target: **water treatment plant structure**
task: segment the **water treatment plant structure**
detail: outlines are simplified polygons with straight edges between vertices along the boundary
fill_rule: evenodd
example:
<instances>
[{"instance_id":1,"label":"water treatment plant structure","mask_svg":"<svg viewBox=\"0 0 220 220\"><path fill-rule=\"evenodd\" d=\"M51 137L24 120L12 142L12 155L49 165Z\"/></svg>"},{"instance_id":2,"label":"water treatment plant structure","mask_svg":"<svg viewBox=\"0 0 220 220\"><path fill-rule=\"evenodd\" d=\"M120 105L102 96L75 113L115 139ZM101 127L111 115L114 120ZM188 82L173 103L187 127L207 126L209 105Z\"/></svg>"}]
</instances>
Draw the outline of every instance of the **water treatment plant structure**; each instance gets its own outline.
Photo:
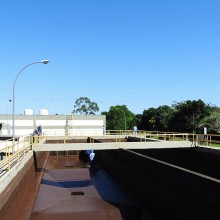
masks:
<instances>
[{"instance_id":1,"label":"water treatment plant structure","mask_svg":"<svg viewBox=\"0 0 220 220\"><path fill-rule=\"evenodd\" d=\"M54 133L34 137L28 136L18 136L15 144L10 140L2 141L0 146L1 158L0 165L1 173L0 180L1 184L0 191L0 214L1 220L6 219L108 219L179 219L218 219L220 215L218 206L220 201L220 166L219 148L212 145L218 146L219 135L188 134L141 131L134 135L131 131L111 131L101 132L102 125L99 126L100 133L74 135L66 133L62 135ZM88 149L93 149L95 153L95 165L91 166L83 157L83 152Z\"/></svg>"}]
</instances>

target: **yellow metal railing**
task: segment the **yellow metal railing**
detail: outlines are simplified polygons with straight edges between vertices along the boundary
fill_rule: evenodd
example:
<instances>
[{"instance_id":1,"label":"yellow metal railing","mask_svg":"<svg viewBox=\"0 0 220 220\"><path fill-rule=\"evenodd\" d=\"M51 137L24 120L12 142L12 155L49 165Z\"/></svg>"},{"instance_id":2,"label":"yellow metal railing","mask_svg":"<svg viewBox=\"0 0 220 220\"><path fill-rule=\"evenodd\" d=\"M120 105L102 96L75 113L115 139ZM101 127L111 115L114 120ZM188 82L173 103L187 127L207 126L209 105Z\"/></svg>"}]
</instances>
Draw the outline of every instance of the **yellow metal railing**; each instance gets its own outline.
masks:
<instances>
[{"instance_id":1,"label":"yellow metal railing","mask_svg":"<svg viewBox=\"0 0 220 220\"><path fill-rule=\"evenodd\" d=\"M201 145L206 146L219 148L220 150L220 135L212 134L198 134L197 137L197 145Z\"/></svg>"},{"instance_id":2,"label":"yellow metal railing","mask_svg":"<svg viewBox=\"0 0 220 220\"><path fill-rule=\"evenodd\" d=\"M123 138L130 136L137 138L137 141L141 142L145 142L149 140L149 139L165 141L190 141L193 143L192 146L197 146L199 145L212 147L216 147L220 149L220 135L214 134L206 134L208 135L201 134L179 133L170 132L150 131L143 131L141 130L134 134L132 130L107 130L104 134L97 136L93 135L89 136L82 136L60 135L49 135L33 136L28 136L20 137L18 141L13 142L12 139L5 141L0 142L0 177L9 171L25 157L29 151L33 149L34 145L40 143L38 142L59 144L60 143L64 144L71 143L76 143L73 141L78 141L81 139L81 143L87 143L87 138L90 136L89 143L94 143L94 139L108 139L112 142L121 142Z\"/></svg>"},{"instance_id":3,"label":"yellow metal railing","mask_svg":"<svg viewBox=\"0 0 220 220\"><path fill-rule=\"evenodd\" d=\"M70 139L93 137L99 136L108 137L118 136L119 138L117 139L120 139L122 135L127 136L131 136L139 138L141 138L141 142L145 141L150 138L159 140L170 141L179 141L188 140L193 142L196 141L200 140L199 143L204 143L202 144L210 146L214 143L218 145L220 140L220 135L214 135L212 134L206 135L203 141L199 137L200 134L185 133L173 132L150 131L138 130L138 131L134 133L133 130L106 130L102 132L98 131L93 131L91 130L87 132L83 131L72 131L67 134L66 135L57 131L51 132L50 133L46 132L43 135L43 137L49 140L50 138L50 140L54 139L54 142L59 143L68 143Z\"/></svg>"},{"instance_id":4,"label":"yellow metal railing","mask_svg":"<svg viewBox=\"0 0 220 220\"><path fill-rule=\"evenodd\" d=\"M78 135L80 136L74 135L47 135L37 136L36 139L37 139L36 143L40 142L43 139L45 143L64 144L69 143L73 143L73 139L74 140L84 139L86 144L86 141L87 137L90 137L90 143L93 143L94 139L100 139L98 138L106 139L110 138L113 141L117 142L121 142L122 138L125 138L129 136L137 138L137 141L145 142L149 139L159 140L164 141L185 141L198 142L200 134L180 133L165 132L151 131L144 131L140 130L135 133L134 134L132 130L108 130L104 133L106 134L98 135L90 135L84 136ZM212 139L212 136L216 136L220 139L220 135L205 135L208 136L206 143L208 139L208 143L213 142L218 143L218 140L216 140ZM204 139L203 142L205 142Z\"/></svg>"},{"instance_id":5,"label":"yellow metal railing","mask_svg":"<svg viewBox=\"0 0 220 220\"><path fill-rule=\"evenodd\" d=\"M155 131L144 131L140 130L135 133L131 130L125 130L127 131L121 130L108 130L102 135L96 135L81 136L63 135L42 135L41 137L46 143L63 144L69 143L73 143L73 140L78 139L76 140L82 139L86 140L83 142L86 143L87 141L87 137L89 137L90 138L89 143L93 143L95 138L96 139L111 139L111 142L121 142L123 138L130 136L138 139L136 141L145 142L150 139L165 141L191 141L193 142L198 140L198 138L196 134L184 133L161 132Z\"/></svg>"},{"instance_id":6,"label":"yellow metal railing","mask_svg":"<svg viewBox=\"0 0 220 220\"><path fill-rule=\"evenodd\" d=\"M14 141L13 143L13 139L8 139L10 140L0 142L0 177L2 177L5 173L10 172L11 169L17 164L24 159L27 154L28 154L30 150L32 150L33 145L39 142L40 137L23 136L18 139L18 141Z\"/></svg>"}]
</instances>

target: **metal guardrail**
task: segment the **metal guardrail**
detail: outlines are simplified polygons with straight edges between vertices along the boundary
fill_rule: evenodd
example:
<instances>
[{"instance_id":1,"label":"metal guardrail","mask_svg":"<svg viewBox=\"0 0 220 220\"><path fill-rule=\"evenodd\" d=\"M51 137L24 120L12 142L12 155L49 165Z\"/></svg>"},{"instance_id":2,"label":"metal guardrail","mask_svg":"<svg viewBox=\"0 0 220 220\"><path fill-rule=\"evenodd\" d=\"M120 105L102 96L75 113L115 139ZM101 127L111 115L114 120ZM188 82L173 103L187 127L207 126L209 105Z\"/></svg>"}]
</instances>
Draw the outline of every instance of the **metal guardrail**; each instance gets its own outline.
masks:
<instances>
[{"instance_id":1,"label":"metal guardrail","mask_svg":"<svg viewBox=\"0 0 220 220\"><path fill-rule=\"evenodd\" d=\"M135 137L139 139L142 143L150 139L165 141L190 141L196 145L200 145L212 147L219 147L220 150L220 135L216 134L206 134L208 135L201 134L185 133L171 132L149 131L138 131L135 133L131 130L107 130L104 134L100 135L87 135L83 136L79 135L80 136L66 135L43 135L43 137L47 140L53 140L53 139L57 141L57 143L64 143L62 144L68 143L68 141L81 138L84 139L88 137L91 137L91 139L96 139L101 137L104 138L109 138L114 139L115 137L115 142L120 142L122 137L129 136Z\"/></svg>"},{"instance_id":2,"label":"metal guardrail","mask_svg":"<svg viewBox=\"0 0 220 220\"><path fill-rule=\"evenodd\" d=\"M107 130L104 134L97 136L93 135L89 136L72 136L68 135L60 136L51 136L43 134L42 136L26 136L20 137L18 141L13 142L12 139L5 141L0 142L0 178L6 173L8 172L26 156L30 150L32 150L34 144L36 144L42 141L45 142L49 140L53 140L55 144L63 143L61 144L69 143L73 140L85 139L90 136L90 143L94 143L94 139L103 138L109 138L114 139L111 141L119 142L127 136L132 136L139 139L140 142L145 142L150 139L156 140L167 141L192 141L192 146L196 146L200 145L212 147L220 147L220 135L212 134L205 135L203 134L178 133L167 132L151 131L138 131L134 133L132 130L125 130L127 131L122 130L118 131L119 130Z\"/></svg>"},{"instance_id":3,"label":"metal guardrail","mask_svg":"<svg viewBox=\"0 0 220 220\"><path fill-rule=\"evenodd\" d=\"M11 171L12 168L21 161L22 161L32 148L34 144L38 143L41 137L35 136L34 137L30 136L23 136L19 138L18 137L18 141L14 141L13 143L13 139L11 139L4 141L0 142L0 178L6 173Z\"/></svg>"}]
</instances>

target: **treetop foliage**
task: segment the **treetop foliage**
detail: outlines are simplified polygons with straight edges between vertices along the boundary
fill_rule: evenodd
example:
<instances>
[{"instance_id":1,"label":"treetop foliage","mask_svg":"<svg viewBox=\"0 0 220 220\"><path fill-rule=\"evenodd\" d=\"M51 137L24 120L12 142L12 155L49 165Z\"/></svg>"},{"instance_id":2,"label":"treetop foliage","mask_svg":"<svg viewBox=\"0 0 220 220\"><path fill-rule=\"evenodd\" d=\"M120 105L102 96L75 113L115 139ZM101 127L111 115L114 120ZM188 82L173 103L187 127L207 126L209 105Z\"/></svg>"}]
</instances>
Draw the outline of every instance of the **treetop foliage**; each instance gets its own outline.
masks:
<instances>
[{"instance_id":1,"label":"treetop foliage","mask_svg":"<svg viewBox=\"0 0 220 220\"><path fill-rule=\"evenodd\" d=\"M95 112L98 112L99 110L98 104L96 102L92 102L89 98L85 97L82 97L78 98L75 102L74 106L74 110L72 112L73 114L80 113L78 114L91 115L95 115Z\"/></svg>"},{"instance_id":2,"label":"treetop foliage","mask_svg":"<svg viewBox=\"0 0 220 220\"><path fill-rule=\"evenodd\" d=\"M138 114L136 115L129 110L126 105L118 105L110 107L109 111L105 111L100 114L106 115L106 129L111 130L132 130L134 126L137 126L139 130L176 132L199 133L203 133L204 126L207 128L209 133L220 133L220 108L210 104L206 104L200 99L198 100L188 100L180 102L174 102L171 106L165 105L154 108L145 109L142 114ZM99 109L98 104L92 101L86 97L81 97L75 101L73 113L76 113L88 115L94 115Z\"/></svg>"},{"instance_id":3,"label":"treetop foliage","mask_svg":"<svg viewBox=\"0 0 220 220\"><path fill-rule=\"evenodd\" d=\"M135 114L128 110L127 106L125 105L118 105L114 106L111 106L109 111L107 112L103 112L100 114L105 115L106 115L106 126L108 130L125 130L126 127L126 131L127 130L131 129L135 124L136 126L136 118Z\"/></svg>"},{"instance_id":4,"label":"treetop foliage","mask_svg":"<svg viewBox=\"0 0 220 220\"><path fill-rule=\"evenodd\" d=\"M195 133L203 132L204 127L207 127L209 132L219 132L218 130L220 119L220 117L218 121L217 119L220 115L213 113L220 109L217 107L209 105L211 104L206 104L200 99L198 100L192 100L194 101L189 100L181 102L176 102L170 107L166 105L155 108L151 108L144 110L139 126L141 129L146 130L170 131L175 132L184 132ZM213 115L215 115L215 121Z\"/></svg>"}]
</instances>

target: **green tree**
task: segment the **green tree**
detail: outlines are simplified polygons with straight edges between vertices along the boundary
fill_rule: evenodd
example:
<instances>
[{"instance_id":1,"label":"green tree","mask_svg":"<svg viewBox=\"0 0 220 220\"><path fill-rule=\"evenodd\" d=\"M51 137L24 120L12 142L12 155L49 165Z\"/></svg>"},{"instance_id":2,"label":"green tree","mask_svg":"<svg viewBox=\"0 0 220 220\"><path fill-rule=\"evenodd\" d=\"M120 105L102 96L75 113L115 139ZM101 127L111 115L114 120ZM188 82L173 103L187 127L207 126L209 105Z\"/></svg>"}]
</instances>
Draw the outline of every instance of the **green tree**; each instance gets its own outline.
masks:
<instances>
[{"instance_id":1,"label":"green tree","mask_svg":"<svg viewBox=\"0 0 220 220\"><path fill-rule=\"evenodd\" d=\"M142 115L140 124L138 125L138 129L141 130L146 130L150 131L155 130L155 116L157 113L157 112L156 108L149 108L144 110Z\"/></svg>"},{"instance_id":2,"label":"green tree","mask_svg":"<svg viewBox=\"0 0 220 220\"><path fill-rule=\"evenodd\" d=\"M143 111L143 114L141 118L140 123L138 126L139 129L144 130L150 130L165 131L169 131L170 129L170 120L172 116L173 110L174 109L166 105L162 106L157 107L159 108L150 108L146 110Z\"/></svg>"},{"instance_id":3,"label":"green tree","mask_svg":"<svg viewBox=\"0 0 220 220\"><path fill-rule=\"evenodd\" d=\"M135 122L137 123L135 123L139 129L140 127L141 122L142 118L142 114L136 114L135 117Z\"/></svg>"},{"instance_id":4,"label":"green tree","mask_svg":"<svg viewBox=\"0 0 220 220\"><path fill-rule=\"evenodd\" d=\"M157 109L157 115L155 117L155 124L156 130L161 131L170 131L170 121L172 117L173 112L174 112L173 108L166 105L162 105L164 106L159 106Z\"/></svg>"},{"instance_id":5,"label":"green tree","mask_svg":"<svg viewBox=\"0 0 220 220\"><path fill-rule=\"evenodd\" d=\"M206 116L200 121L199 126L201 129L201 130L205 127L207 127L209 133L220 133L220 108L213 106L215 107L210 107L210 114Z\"/></svg>"},{"instance_id":6,"label":"green tree","mask_svg":"<svg viewBox=\"0 0 220 220\"><path fill-rule=\"evenodd\" d=\"M78 113L80 114L91 115L95 115L95 112L98 112L99 110L98 104L96 102L92 102L89 98L85 97L81 97L79 98L75 101L74 108L75 109L71 112L74 114Z\"/></svg>"},{"instance_id":7,"label":"green tree","mask_svg":"<svg viewBox=\"0 0 220 220\"><path fill-rule=\"evenodd\" d=\"M105 115L106 115L106 128L109 130L125 130L125 126L127 131L128 130L132 129L133 126L136 125L136 119L135 114L128 110L127 106L125 105L117 105L115 106L111 106L109 111L107 112L103 112L100 114Z\"/></svg>"},{"instance_id":8,"label":"green tree","mask_svg":"<svg viewBox=\"0 0 220 220\"><path fill-rule=\"evenodd\" d=\"M171 121L171 125L170 126L172 131L183 132L189 132L189 133L193 132L193 133L198 131L199 129L199 124L201 119L202 119L209 114L209 106L206 105L203 101L199 99L200 100L192 100L194 101L189 100L181 102L176 103L173 105L174 111Z\"/></svg>"}]
</instances>

